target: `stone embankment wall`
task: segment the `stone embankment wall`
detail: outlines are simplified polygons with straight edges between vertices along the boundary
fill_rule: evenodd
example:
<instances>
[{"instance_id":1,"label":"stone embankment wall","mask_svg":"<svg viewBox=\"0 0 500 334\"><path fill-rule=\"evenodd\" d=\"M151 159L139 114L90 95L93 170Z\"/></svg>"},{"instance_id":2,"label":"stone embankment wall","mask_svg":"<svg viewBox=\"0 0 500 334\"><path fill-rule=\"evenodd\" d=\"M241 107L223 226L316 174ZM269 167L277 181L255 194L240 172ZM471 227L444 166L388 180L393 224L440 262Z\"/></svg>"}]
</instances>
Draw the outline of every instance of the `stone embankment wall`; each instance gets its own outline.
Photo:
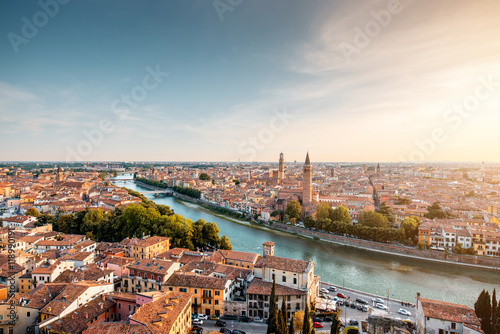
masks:
<instances>
[{"instance_id":1,"label":"stone embankment wall","mask_svg":"<svg viewBox=\"0 0 500 334\"><path fill-rule=\"evenodd\" d=\"M312 238L316 237L322 240L335 243L391 254L416 258L426 260L466 265L491 269L500 270L500 258L492 258L475 256L461 255L450 253L447 255L443 252L439 251L423 250L419 250L415 248L402 246L398 245L381 243L370 241L339 236L292 226L280 223L273 223L272 227L285 231Z\"/></svg>"}]
</instances>

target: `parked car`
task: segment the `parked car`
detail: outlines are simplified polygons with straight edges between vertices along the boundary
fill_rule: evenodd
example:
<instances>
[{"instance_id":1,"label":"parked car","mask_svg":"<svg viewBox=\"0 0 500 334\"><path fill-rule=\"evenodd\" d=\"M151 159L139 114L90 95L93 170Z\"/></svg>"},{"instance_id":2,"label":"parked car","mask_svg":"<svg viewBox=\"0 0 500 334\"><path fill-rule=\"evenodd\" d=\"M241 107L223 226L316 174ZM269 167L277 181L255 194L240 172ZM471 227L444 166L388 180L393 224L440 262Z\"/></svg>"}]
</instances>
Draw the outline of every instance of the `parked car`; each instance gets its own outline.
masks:
<instances>
[{"instance_id":1,"label":"parked car","mask_svg":"<svg viewBox=\"0 0 500 334\"><path fill-rule=\"evenodd\" d=\"M219 320L220 318L220 317L214 314L213 314L211 315L210 316L210 320Z\"/></svg>"},{"instance_id":2,"label":"parked car","mask_svg":"<svg viewBox=\"0 0 500 334\"><path fill-rule=\"evenodd\" d=\"M231 330L230 330L226 328L222 327L219 332L221 333L228 334L232 334Z\"/></svg>"},{"instance_id":3,"label":"parked car","mask_svg":"<svg viewBox=\"0 0 500 334\"><path fill-rule=\"evenodd\" d=\"M204 314L198 314L197 318L201 320L208 320L208 316Z\"/></svg>"},{"instance_id":4,"label":"parked car","mask_svg":"<svg viewBox=\"0 0 500 334\"><path fill-rule=\"evenodd\" d=\"M405 309L400 309L399 308L398 313L406 316L411 316L411 312L410 312Z\"/></svg>"},{"instance_id":5,"label":"parked car","mask_svg":"<svg viewBox=\"0 0 500 334\"><path fill-rule=\"evenodd\" d=\"M252 322L252 318L251 318L247 316L240 316L238 319L239 322Z\"/></svg>"},{"instance_id":6,"label":"parked car","mask_svg":"<svg viewBox=\"0 0 500 334\"><path fill-rule=\"evenodd\" d=\"M232 334L247 334L245 332L237 329L236 329L232 331Z\"/></svg>"},{"instance_id":7,"label":"parked car","mask_svg":"<svg viewBox=\"0 0 500 334\"><path fill-rule=\"evenodd\" d=\"M343 306L344 305L344 301L342 300L338 300L337 303L338 306Z\"/></svg>"},{"instance_id":8,"label":"parked car","mask_svg":"<svg viewBox=\"0 0 500 334\"><path fill-rule=\"evenodd\" d=\"M320 291L321 292L327 294L328 292L329 291L325 288L321 288Z\"/></svg>"},{"instance_id":9,"label":"parked car","mask_svg":"<svg viewBox=\"0 0 500 334\"><path fill-rule=\"evenodd\" d=\"M377 303L375 306L375 307L383 310L387 310L388 309L387 306L381 303Z\"/></svg>"},{"instance_id":10,"label":"parked car","mask_svg":"<svg viewBox=\"0 0 500 334\"><path fill-rule=\"evenodd\" d=\"M324 322L332 322L332 318L328 316L324 318Z\"/></svg>"},{"instance_id":11,"label":"parked car","mask_svg":"<svg viewBox=\"0 0 500 334\"><path fill-rule=\"evenodd\" d=\"M226 326L226 322L221 320L217 320L215 324L216 327L224 327Z\"/></svg>"},{"instance_id":12,"label":"parked car","mask_svg":"<svg viewBox=\"0 0 500 334\"><path fill-rule=\"evenodd\" d=\"M349 319L348 324L353 326L357 326L359 324L357 320L355 319Z\"/></svg>"},{"instance_id":13,"label":"parked car","mask_svg":"<svg viewBox=\"0 0 500 334\"><path fill-rule=\"evenodd\" d=\"M193 326L189 332L191 334L202 334L203 332L203 328L199 326Z\"/></svg>"},{"instance_id":14,"label":"parked car","mask_svg":"<svg viewBox=\"0 0 500 334\"><path fill-rule=\"evenodd\" d=\"M263 319L257 316L255 317L254 317L253 321L256 323L263 323Z\"/></svg>"},{"instance_id":15,"label":"parked car","mask_svg":"<svg viewBox=\"0 0 500 334\"><path fill-rule=\"evenodd\" d=\"M370 306L364 305L362 311L364 312L368 312L370 308L368 307Z\"/></svg>"},{"instance_id":16,"label":"parked car","mask_svg":"<svg viewBox=\"0 0 500 334\"><path fill-rule=\"evenodd\" d=\"M198 318L194 318L196 319L192 319L192 324L198 325L202 325L203 324L203 320L202 320Z\"/></svg>"},{"instance_id":17,"label":"parked car","mask_svg":"<svg viewBox=\"0 0 500 334\"><path fill-rule=\"evenodd\" d=\"M363 310L363 306L365 305L362 304L357 304L357 309L361 311Z\"/></svg>"},{"instance_id":18,"label":"parked car","mask_svg":"<svg viewBox=\"0 0 500 334\"><path fill-rule=\"evenodd\" d=\"M358 303L364 304L368 304L368 303L365 299L359 298L357 298L356 301Z\"/></svg>"},{"instance_id":19,"label":"parked car","mask_svg":"<svg viewBox=\"0 0 500 334\"><path fill-rule=\"evenodd\" d=\"M328 290L333 292L337 291L337 288L333 286L329 286L328 289Z\"/></svg>"},{"instance_id":20,"label":"parked car","mask_svg":"<svg viewBox=\"0 0 500 334\"><path fill-rule=\"evenodd\" d=\"M337 293L337 297L342 298L347 298L347 296L346 295L341 293Z\"/></svg>"},{"instance_id":21,"label":"parked car","mask_svg":"<svg viewBox=\"0 0 500 334\"><path fill-rule=\"evenodd\" d=\"M379 303L384 304L384 301L383 300L379 298L376 298L372 300L376 303Z\"/></svg>"},{"instance_id":22,"label":"parked car","mask_svg":"<svg viewBox=\"0 0 500 334\"><path fill-rule=\"evenodd\" d=\"M355 302L352 302L350 306L352 309L355 309L357 305L356 304Z\"/></svg>"},{"instance_id":23,"label":"parked car","mask_svg":"<svg viewBox=\"0 0 500 334\"><path fill-rule=\"evenodd\" d=\"M318 322L314 322L313 327L316 328L320 328L324 327L322 323Z\"/></svg>"},{"instance_id":24,"label":"parked car","mask_svg":"<svg viewBox=\"0 0 500 334\"><path fill-rule=\"evenodd\" d=\"M315 322L323 322L323 319L318 317L314 317L312 321Z\"/></svg>"}]
</instances>

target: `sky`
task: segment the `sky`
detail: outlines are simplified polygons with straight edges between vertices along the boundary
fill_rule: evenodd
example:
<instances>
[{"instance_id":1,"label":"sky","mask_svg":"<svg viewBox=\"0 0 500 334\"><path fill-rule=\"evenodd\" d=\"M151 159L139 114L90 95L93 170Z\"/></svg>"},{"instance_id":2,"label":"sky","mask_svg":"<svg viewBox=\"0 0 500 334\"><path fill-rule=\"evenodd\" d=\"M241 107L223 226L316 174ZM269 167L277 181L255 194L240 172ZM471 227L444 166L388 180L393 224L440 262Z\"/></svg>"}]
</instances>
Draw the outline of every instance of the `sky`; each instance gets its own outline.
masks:
<instances>
[{"instance_id":1,"label":"sky","mask_svg":"<svg viewBox=\"0 0 500 334\"><path fill-rule=\"evenodd\" d=\"M310 1L288 0L190 0L174 1L88 0L84 1L58 0L22 1L8 0L0 2L0 161L277 161L281 151L288 161L303 161L308 150L313 162L359 161L376 162L421 161L500 161L500 2L496 0L382 0L324 0Z\"/></svg>"}]
</instances>

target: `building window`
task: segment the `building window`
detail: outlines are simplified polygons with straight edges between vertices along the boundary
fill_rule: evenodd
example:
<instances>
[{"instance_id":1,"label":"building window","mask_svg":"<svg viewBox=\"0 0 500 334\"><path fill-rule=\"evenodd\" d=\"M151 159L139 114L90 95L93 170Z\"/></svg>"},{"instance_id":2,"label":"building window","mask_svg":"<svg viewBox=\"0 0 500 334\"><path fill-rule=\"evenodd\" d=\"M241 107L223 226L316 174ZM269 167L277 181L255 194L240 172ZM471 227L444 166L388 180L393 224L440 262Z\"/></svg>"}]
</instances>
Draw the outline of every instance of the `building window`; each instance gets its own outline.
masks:
<instances>
[{"instance_id":1,"label":"building window","mask_svg":"<svg viewBox=\"0 0 500 334\"><path fill-rule=\"evenodd\" d=\"M215 300L215 305L219 305L219 300Z\"/></svg>"},{"instance_id":2,"label":"building window","mask_svg":"<svg viewBox=\"0 0 500 334\"><path fill-rule=\"evenodd\" d=\"M220 295L220 291L215 291L215 296L219 296Z\"/></svg>"},{"instance_id":3,"label":"building window","mask_svg":"<svg viewBox=\"0 0 500 334\"><path fill-rule=\"evenodd\" d=\"M194 294L197 294L198 293L196 288L195 290L194 288Z\"/></svg>"},{"instance_id":4,"label":"building window","mask_svg":"<svg viewBox=\"0 0 500 334\"><path fill-rule=\"evenodd\" d=\"M282 282L286 282L286 276L282 276Z\"/></svg>"},{"instance_id":5,"label":"building window","mask_svg":"<svg viewBox=\"0 0 500 334\"><path fill-rule=\"evenodd\" d=\"M293 284L297 284L297 278L294 277L293 280Z\"/></svg>"},{"instance_id":6,"label":"building window","mask_svg":"<svg viewBox=\"0 0 500 334\"><path fill-rule=\"evenodd\" d=\"M273 272L272 276L272 280L275 280L275 274Z\"/></svg>"},{"instance_id":7,"label":"building window","mask_svg":"<svg viewBox=\"0 0 500 334\"><path fill-rule=\"evenodd\" d=\"M30 317L30 312L27 312L27 317Z\"/></svg>"},{"instance_id":8,"label":"building window","mask_svg":"<svg viewBox=\"0 0 500 334\"><path fill-rule=\"evenodd\" d=\"M179 288L179 292L187 292L187 289L185 288Z\"/></svg>"},{"instance_id":9,"label":"building window","mask_svg":"<svg viewBox=\"0 0 500 334\"><path fill-rule=\"evenodd\" d=\"M456 329L456 323L451 323L451 327L452 329Z\"/></svg>"},{"instance_id":10,"label":"building window","mask_svg":"<svg viewBox=\"0 0 500 334\"><path fill-rule=\"evenodd\" d=\"M118 305L118 309L121 309L121 303L119 301Z\"/></svg>"},{"instance_id":11,"label":"building window","mask_svg":"<svg viewBox=\"0 0 500 334\"><path fill-rule=\"evenodd\" d=\"M443 329L439 329L439 334L444 334L444 333Z\"/></svg>"}]
</instances>

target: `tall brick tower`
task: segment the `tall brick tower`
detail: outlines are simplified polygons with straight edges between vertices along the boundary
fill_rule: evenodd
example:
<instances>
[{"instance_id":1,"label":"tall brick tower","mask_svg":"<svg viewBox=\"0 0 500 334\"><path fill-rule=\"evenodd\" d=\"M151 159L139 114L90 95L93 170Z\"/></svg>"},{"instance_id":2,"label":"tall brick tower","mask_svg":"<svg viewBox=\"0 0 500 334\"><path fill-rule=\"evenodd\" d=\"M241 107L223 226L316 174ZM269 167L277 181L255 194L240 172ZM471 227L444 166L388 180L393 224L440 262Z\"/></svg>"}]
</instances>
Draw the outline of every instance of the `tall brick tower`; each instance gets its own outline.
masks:
<instances>
[{"instance_id":1,"label":"tall brick tower","mask_svg":"<svg viewBox=\"0 0 500 334\"><path fill-rule=\"evenodd\" d=\"M380 174L380 165L379 162L376 168L376 173L379 174Z\"/></svg>"},{"instance_id":2,"label":"tall brick tower","mask_svg":"<svg viewBox=\"0 0 500 334\"><path fill-rule=\"evenodd\" d=\"M60 164L59 163L58 167L56 179L57 182L61 182L62 181L62 177Z\"/></svg>"},{"instance_id":3,"label":"tall brick tower","mask_svg":"<svg viewBox=\"0 0 500 334\"><path fill-rule=\"evenodd\" d=\"M305 206L309 205L312 201L312 168L308 152L307 153L305 163L303 169L303 199L302 201L304 206Z\"/></svg>"},{"instance_id":4,"label":"tall brick tower","mask_svg":"<svg viewBox=\"0 0 500 334\"><path fill-rule=\"evenodd\" d=\"M279 168L278 179L278 183L281 183L284 179L284 154L282 153L280 153L279 160Z\"/></svg>"}]
</instances>

